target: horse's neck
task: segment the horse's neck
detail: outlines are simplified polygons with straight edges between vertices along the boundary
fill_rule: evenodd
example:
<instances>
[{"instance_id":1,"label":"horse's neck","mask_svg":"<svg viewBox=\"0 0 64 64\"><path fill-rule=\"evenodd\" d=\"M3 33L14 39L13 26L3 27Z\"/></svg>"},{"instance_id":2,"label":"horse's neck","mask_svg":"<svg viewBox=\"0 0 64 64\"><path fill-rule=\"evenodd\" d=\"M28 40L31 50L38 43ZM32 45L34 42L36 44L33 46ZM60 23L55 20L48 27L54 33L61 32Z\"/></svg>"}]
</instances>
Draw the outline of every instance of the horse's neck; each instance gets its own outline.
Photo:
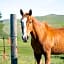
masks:
<instances>
[{"instance_id":1,"label":"horse's neck","mask_svg":"<svg viewBox=\"0 0 64 64\"><path fill-rule=\"evenodd\" d=\"M43 36L44 36L44 32L42 27L42 23L40 22L38 22L38 20L34 18L32 19L33 23L33 29L32 36L37 39L42 40Z\"/></svg>"},{"instance_id":2,"label":"horse's neck","mask_svg":"<svg viewBox=\"0 0 64 64\"><path fill-rule=\"evenodd\" d=\"M38 20L33 17L32 19L33 27L33 31L31 32L31 36L36 39L36 37L38 36L38 32L40 31L38 24L40 23L37 21Z\"/></svg>"}]
</instances>

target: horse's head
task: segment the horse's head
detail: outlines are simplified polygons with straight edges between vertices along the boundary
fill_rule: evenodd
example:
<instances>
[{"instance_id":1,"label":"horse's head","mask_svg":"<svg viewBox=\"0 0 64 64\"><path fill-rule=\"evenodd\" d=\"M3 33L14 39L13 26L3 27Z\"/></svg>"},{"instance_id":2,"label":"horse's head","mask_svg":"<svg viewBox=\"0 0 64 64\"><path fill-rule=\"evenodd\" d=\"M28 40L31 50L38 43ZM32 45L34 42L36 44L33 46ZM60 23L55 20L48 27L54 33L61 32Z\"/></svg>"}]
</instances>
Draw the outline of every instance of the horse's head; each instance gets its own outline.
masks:
<instances>
[{"instance_id":1,"label":"horse's head","mask_svg":"<svg viewBox=\"0 0 64 64\"><path fill-rule=\"evenodd\" d=\"M22 34L22 38L24 42L27 42L29 35L32 30L32 15L31 17L32 13L32 12L31 8L28 13L23 13L22 8L20 11L21 16L22 14L21 22Z\"/></svg>"}]
</instances>

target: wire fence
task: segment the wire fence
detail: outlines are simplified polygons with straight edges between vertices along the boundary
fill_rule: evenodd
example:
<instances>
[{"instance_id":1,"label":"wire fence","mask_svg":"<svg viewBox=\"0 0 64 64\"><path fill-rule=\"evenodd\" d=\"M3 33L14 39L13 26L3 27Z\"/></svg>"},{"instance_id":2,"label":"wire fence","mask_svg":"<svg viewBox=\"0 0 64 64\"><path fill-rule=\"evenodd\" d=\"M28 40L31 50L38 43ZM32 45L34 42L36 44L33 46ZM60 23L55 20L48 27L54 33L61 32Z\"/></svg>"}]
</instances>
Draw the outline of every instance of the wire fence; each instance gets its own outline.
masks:
<instances>
[{"instance_id":1,"label":"wire fence","mask_svg":"<svg viewBox=\"0 0 64 64\"><path fill-rule=\"evenodd\" d=\"M5 39L4 37L2 38L0 38L0 64L7 64L7 61L10 60L10 46L9 39ZM8 63L9 63L9 62L8 61Z\"/></svg>"},{"instance_id":2,"label":"wire fence","mask_svg":"<svg viewBox=\"0 0 64 64\"><path fill-rule=\"evenodd\" d=\"M31 41L26 42L28 43L26 44L25 44L21 41L22 42L18 42L18 64L25 64L26 62L30 62L30 63L31 64L33 63L34 60L32 59L34 59L32 49L29 42ZM2 39L1 37L0 42L0 64L11 64L11 47L10 38L6 39ZM33 61L31 62L29 61ZM20 46L20 44L21 44L21 45Z\"/></svg>"}]
</instances>

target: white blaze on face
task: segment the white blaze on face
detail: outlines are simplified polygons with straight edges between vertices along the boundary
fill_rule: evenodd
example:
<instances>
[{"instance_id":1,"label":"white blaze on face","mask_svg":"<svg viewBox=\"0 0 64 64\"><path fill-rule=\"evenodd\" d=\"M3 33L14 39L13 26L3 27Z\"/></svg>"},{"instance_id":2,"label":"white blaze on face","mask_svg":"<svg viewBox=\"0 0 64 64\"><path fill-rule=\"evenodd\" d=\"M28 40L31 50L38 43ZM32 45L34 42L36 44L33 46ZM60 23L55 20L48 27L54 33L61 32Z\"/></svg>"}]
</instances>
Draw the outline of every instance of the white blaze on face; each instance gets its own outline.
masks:
<instances>
[{"instance_id":1,"label":"white blaze on face","mask_svg":"<svg viewBox=\"0 0 64 64\"><path fill-rule=\"evenodd\" d=\"M22 30L24 30L23 33L24 31L23 38L26 37L27 37L26 28L26 24L27 18L23 18L22 21L24 29Z\"/></svg>"}]
</instances>

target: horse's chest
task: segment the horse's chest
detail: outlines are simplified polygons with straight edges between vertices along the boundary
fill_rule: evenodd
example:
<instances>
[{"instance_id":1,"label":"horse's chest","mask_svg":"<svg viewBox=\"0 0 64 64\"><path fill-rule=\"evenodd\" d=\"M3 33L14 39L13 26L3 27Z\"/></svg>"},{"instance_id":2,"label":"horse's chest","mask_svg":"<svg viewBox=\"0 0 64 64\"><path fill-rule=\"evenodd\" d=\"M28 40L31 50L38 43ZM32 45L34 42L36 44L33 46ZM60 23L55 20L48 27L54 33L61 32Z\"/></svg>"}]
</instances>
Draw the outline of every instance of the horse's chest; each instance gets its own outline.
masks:
<instances>
[{"instance_id":1,"label":"horse's chest","mask_svg":"<svg viewBox=\"0 0 64 64\"><path fill-rule=\"evenodd\" d=\"M31 45L34 51L34 52L38 53L42 53L42 47L38 40L33 40L32 38L31 43Z\"/></svg>"}]
</instances>

